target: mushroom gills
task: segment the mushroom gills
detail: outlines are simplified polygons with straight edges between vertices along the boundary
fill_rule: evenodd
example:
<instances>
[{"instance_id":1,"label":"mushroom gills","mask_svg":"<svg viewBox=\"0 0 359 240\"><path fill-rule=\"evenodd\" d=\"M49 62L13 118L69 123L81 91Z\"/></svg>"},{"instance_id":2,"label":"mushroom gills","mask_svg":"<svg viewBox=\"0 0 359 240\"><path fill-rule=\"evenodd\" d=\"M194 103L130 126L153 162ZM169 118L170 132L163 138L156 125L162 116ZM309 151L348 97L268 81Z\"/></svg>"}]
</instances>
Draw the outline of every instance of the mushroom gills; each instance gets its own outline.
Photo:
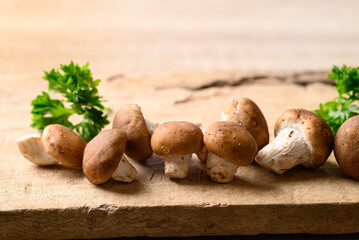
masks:
<instances>
[{"instance_id":1,"label":"mushroom gills","mask_svg":"<svg viewBox=\"0 0 359 240\"><path fill-rule=\"evenodd\" d=\"M148 131L150 135L151 136L152 136L155 129L157 128L158 124L159 123L155 123L149 120L145 119L146 126Z\"/></svg>"},{"instance_id":2,"label":"mushroom gills","mask_svg":"<svg viewBox=\"0 0 359 240\"><path fill-rule=\"evenodd\" d=\"M19 150L24 157L28 160L37 165L42 166L48 166L53 165L58 163L55 159L50 156L45 150L40 136L36 134L28 134L30 135L25 135L16 139L17 144Z\"/></svg>"},{"instance_id":3,"label":"mushroom gills","mask_svg":"<svg viewBox=\"0 0 359 240\"><path fill-rule=\"evenodd\" d=\"M258 152L255 158L256 162L263 167L269 169L273 172L278 174L282 174L288 170L296 166L304 163L310 160L311 150L301 130L294 128L285 128L279 132L275 139Z\"/></svg>"},{"instance_id":4,"label":"mushroom gills","mask_svg":"<svg viewBox=\"0 0 359 240\"><path fill-rule=\"evenodd\" d=\"M206 169L207 175L210 177L212 181L222 183L227 183L232 181L238 168L238 166L227 161L211 152L208 152L208 156L207 160Z\"/></svg>"},{"instance_id":5,"label":"mushroom gills","mask_svg":"<svg viewBox=\"0 0 359 240\"><path fill-rule=\"evenodd\" d=\"M137 172L133 165L129 162L125 156L123 155L119 163L117 168L111 177L115 180L117 181L126 182L132 182L135 178L137 174Z\"/></svg>"},{"instance_id":6,"label":"mushroom gills","mask_svg":"<svg viewBox=\"0 0 359 240\"><path fill-rule=\"evenodd\" d=\"M165 170L165 174L171 178L177 178L182 179L180 178L185 178L189 169L190 164L192 156L192 152L191 154L183 155L171 156L167 156L164 158Z\"/></svg>"}]
</instances>

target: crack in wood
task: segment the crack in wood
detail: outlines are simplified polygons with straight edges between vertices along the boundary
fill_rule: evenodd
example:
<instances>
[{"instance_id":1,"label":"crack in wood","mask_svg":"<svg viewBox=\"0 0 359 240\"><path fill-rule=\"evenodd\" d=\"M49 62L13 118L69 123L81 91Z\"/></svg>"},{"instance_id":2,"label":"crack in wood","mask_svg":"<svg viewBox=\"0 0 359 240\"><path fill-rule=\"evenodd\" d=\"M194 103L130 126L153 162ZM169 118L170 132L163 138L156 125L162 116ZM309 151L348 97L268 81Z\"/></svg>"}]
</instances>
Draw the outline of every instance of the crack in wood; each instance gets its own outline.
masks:
<instances>
[{"instance_id":1,"label":"crack in wood","mask_svg":"<svg viewBox=\"0 0 359 240\"><path fill-rule=\"evenodd\" d=\"M318 83L328 85L335 86L335 81L332 79L328 79L326 71L307 71L305 72L298 72L287 74L271 73L258 75L248 76L241 77L237 79L233 78L221 79L214 80L196 87L184 86L181 87L194 92L212 88L230 87L234 87L241 86L247 84L255 84L259 82L263 83L267 81L273 80L280 83L290 83L301 86L305 87L311 84ZM214 96L213 94L209 95L200 95L202 96L197 95L190 95L182 99L175 100L174 103L175 105L179 104L183 104L189 102L197 100L205 100L210 98ZM215 95L221 95L218 91Z\"/></svg>"},{"instance_id":2,"label":"crack in wood","mask_svg":"<svg viewBox=\"0 0 359 240\"><path fill-rule=\"evenodd\" d=\"M327 77L328 71L306 71L304 72L298 72L287 74L283 74L271 73L258 75L248 76L244 76L239 78L233 79L230 78L226 79L215 79L210 82L201 85L197 87L192 87L184 86L182 87L186 89L195 91L202 90L214 87L222 87L231 86L229 87L240 86L246 84L251 84L256 82L260 80L270 80L268 79L275 80L281 82L286 82L296 84L302 86L306 86L310 84L317 83L321 83L335 86L335 81Z\"/></svg>"}]
</instances>

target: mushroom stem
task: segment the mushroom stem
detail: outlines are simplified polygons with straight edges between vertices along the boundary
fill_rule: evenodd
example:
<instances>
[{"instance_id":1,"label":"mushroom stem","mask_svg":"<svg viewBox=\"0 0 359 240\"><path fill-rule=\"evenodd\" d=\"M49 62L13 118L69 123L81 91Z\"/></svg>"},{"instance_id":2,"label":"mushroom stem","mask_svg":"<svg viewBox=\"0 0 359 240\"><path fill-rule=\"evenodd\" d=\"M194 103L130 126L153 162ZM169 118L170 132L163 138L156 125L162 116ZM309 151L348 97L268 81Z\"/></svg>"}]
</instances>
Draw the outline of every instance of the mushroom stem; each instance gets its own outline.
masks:
<instances>
[{"instance_id":1,"label":"mushroom stem","mask_svg":"<svg viewBox=\"0 0 359 240\"><path fill-rule=\"evenodd\" d=\"M146 126L148 131L151 137L153 133L156 128L157 128L158 124L159 123L155 123L149 120L145 119Z\"/></svg>"},{"instance_id":2,"label":"mushroom stem","mask_svg":"<svg viewBox=\"0 0 359 240\"><path fill-rule=\"evenodd\" d=\"M282 174L288 170L300 164L302 164L310 160L310 149L301 130L293 128L285 128L279 132L275 139L258 152L255 158L256 162L263 167L269 169L273 172L278 174Z\"/></svg>"},{"instance_id":3,"label":"mushroom stem","mask_svg":"<svg viewBox=\"0 0 359 240\"><path fill-rule=\"evenodd\" d=\"M215 182L222 183L227 183L232 181L238 168L238 166L231 163L216 155L211 152L208 152L208 156L207 160L206 169L207 175L210 176L211 180Z\"/></svg>"},{"instance_id":4,"label":"mushroom stem","mask_svg":"<svg viewBox=\"0 0 359 240\"><path fill-rule=\"evenodd\" d=\"M40 166L48 166L53 165L59 163L46 152L42 142L42 140L40 136L36 134L28 134L30 135L25 135L16 139L17 145L19 150L24 157L33 163Z\"/></svg>"},{"instance_id":5,"label":"mushroom stem","mask_svg":"<svg viewBox=\"0 0 359 240\"><path fill-rule=\"evenodd\" d=\"M126 182L131 182L135 179L137 172L133 165L129 162L125 156L123 155L119 163L117 168L111 177L115 180L117 181Z\"/></svg>"},{"instance_id":6,"label":"mushroom stem","mask_svg":"<svg viewBox=\"0 0 359 240\"><path fill-rule=\"evenodd\" d=\"M190 163L191 162L192 154L187 154L187 155L167 156L164 158L165 170L165 174L171 178L176 178L180 179L185 178L189 169Z\"/></svg>"}]
</instances>

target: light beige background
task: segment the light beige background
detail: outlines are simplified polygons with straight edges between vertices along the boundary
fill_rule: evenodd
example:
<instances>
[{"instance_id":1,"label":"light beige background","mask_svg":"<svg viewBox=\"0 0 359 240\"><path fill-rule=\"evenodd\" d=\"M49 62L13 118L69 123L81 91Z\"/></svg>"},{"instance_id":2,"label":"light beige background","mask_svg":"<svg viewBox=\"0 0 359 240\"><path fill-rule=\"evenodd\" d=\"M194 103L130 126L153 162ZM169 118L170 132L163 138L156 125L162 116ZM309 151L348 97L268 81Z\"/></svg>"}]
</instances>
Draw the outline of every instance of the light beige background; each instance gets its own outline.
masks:
<instances>
[{"instance_id":1,"label":"light beige background","mask_svg":"<svg viewBox=\"0 0 359 240\"><path fill-rule=\"evenodd\" d=\"M274 0L270 1L222 1L218 0L198 1L161 1L157 0L147 1L96 1L92 0L88 1L23 1L0 1L0 74L28 74L41 76L42 71L72 60L82 63L89 61L96 76L105 77L109 74L122 73L127 75L160 74L188 71L239 70L279 70L328 69L334 64L357 64L359 57L359 43L358 16L359 2L354 0L334 1L309 0L299 1Z\"/></svg>"}]
</instances>

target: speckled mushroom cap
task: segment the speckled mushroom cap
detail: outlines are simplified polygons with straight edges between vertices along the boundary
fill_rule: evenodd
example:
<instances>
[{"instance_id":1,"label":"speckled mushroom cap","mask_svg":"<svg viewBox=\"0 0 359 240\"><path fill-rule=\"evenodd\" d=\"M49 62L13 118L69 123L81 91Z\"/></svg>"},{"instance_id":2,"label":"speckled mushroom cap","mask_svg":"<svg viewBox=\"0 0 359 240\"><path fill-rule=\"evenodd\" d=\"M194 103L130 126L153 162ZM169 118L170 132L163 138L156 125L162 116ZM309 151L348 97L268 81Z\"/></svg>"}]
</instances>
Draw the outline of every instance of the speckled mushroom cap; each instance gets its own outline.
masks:
<instances>
[{"instance_id":1,"label":"speckled mushroom cap","mask_svg":"<svg viewBox=\"0 0 359 240\"><path fill-rule=\"evenodd\" d=\"M81 167L84 150L87 144L82 140L80 136L73 131L67 127L59 124L50 124L45 128L43 132L42 139L43 145L46 152L57 161L67 166L74 167Z\"/></svg>"},{"instance_id":2,"label":"speckled mushroom cap","mask_svg":"<svg viewBox=\"0 0 359 240\"><path fill-rule=\"evenodd\" d=\"M166 122L159 125L154 132L151 139L151 145L153 150L157 155L164 156L169 156L184 155L201 151L203 147L203 134L200 128L196 125L192 123L184 121L172 121L170 122Z\"/></svg>"},{"instance_id":3,"label":"speckled mushroom cap","mask_svg":"<svg viewBox=\"0 0 359 240\"><path fill-rule=\"evenodd\" d=\"M307 110L301 109L288 109L276 120L274 132L275 136L283 129L288 127L296 129L302 132L311 151L311 155L310 160L302 165L308 168L317 168L325 163L330 154L332 150L333 144L333 134L328 124L320 117L316 114Z\"/></svg>"},{"instance_id":4,"label":"speckled mushroom cap","mask_svg":"<svg viewBox=\"0 0 359 240\"><path fill-rule=\"evenodd\" d=\"M135 160L140 161L144 160L152 156L153 152L151 148L150 141L150 135L148 131L144 117L139 106L135 104L128 104L123 106L118 110L114 119L113 125L113 129L117 128L122 130L126 132L128 138L125 153L127 155L131 158Z\"/></svg>"},{"instance_id":5,"label":"speckled mushroom cap","mask_svg":"<svg viewBox=\"0 0 359 240\"><path fill-rule=\"evenodd\" d=\"M258 150L258 146L255 140L251 134L242 126L238 123L231 122L225 121L220 121L212 124L207 128L204 137L204 143L208 150L214 154L231 163L240 166L245 166L250 165L253 161L256 154Z\"/></svg>"},{"instance_id":6,"label":"speckled mushroom cap","mask_svg":"<svg viewBox=\"0 0 359 240\"><path fill-rule=\"evenodd\" d=\"M265 118L258 106L251 100L247 98L240 98L233 101L225 106L222 113L227 116L226 121L229 121L239 123L248 131L250 132L257 142L259 150L269 143L269 133L267 123Z\"/></svg>"},{"instance_id":7,"label":"speckled mushroom cap","mask_svg":"<svg viewBox=\"0 0 359 240\"><path fill-rule=\"evenodd\" d=\"M83 171L86 176L91 183L96 184L101 184L105 182L110 178L113 173L117 168L123 154L126 146L127 136L125 132L119 129L113 129L101 132L94 138L88 143L85 149L83 161Z\"/></svg>"},{"instance_id":8,"label":"speckled mushroom cap","mask_svg":"<svg viewBox=\"0 0 359 240\"><path fill-rule=\"evenodd\" d=\"M335 137L334 144L334 154L337 161L341 169L347 174L354 178L359 180L359 120L359 116L355 116L350 118L342 124L337 133Z\"/></svg>"}]
</instances>

